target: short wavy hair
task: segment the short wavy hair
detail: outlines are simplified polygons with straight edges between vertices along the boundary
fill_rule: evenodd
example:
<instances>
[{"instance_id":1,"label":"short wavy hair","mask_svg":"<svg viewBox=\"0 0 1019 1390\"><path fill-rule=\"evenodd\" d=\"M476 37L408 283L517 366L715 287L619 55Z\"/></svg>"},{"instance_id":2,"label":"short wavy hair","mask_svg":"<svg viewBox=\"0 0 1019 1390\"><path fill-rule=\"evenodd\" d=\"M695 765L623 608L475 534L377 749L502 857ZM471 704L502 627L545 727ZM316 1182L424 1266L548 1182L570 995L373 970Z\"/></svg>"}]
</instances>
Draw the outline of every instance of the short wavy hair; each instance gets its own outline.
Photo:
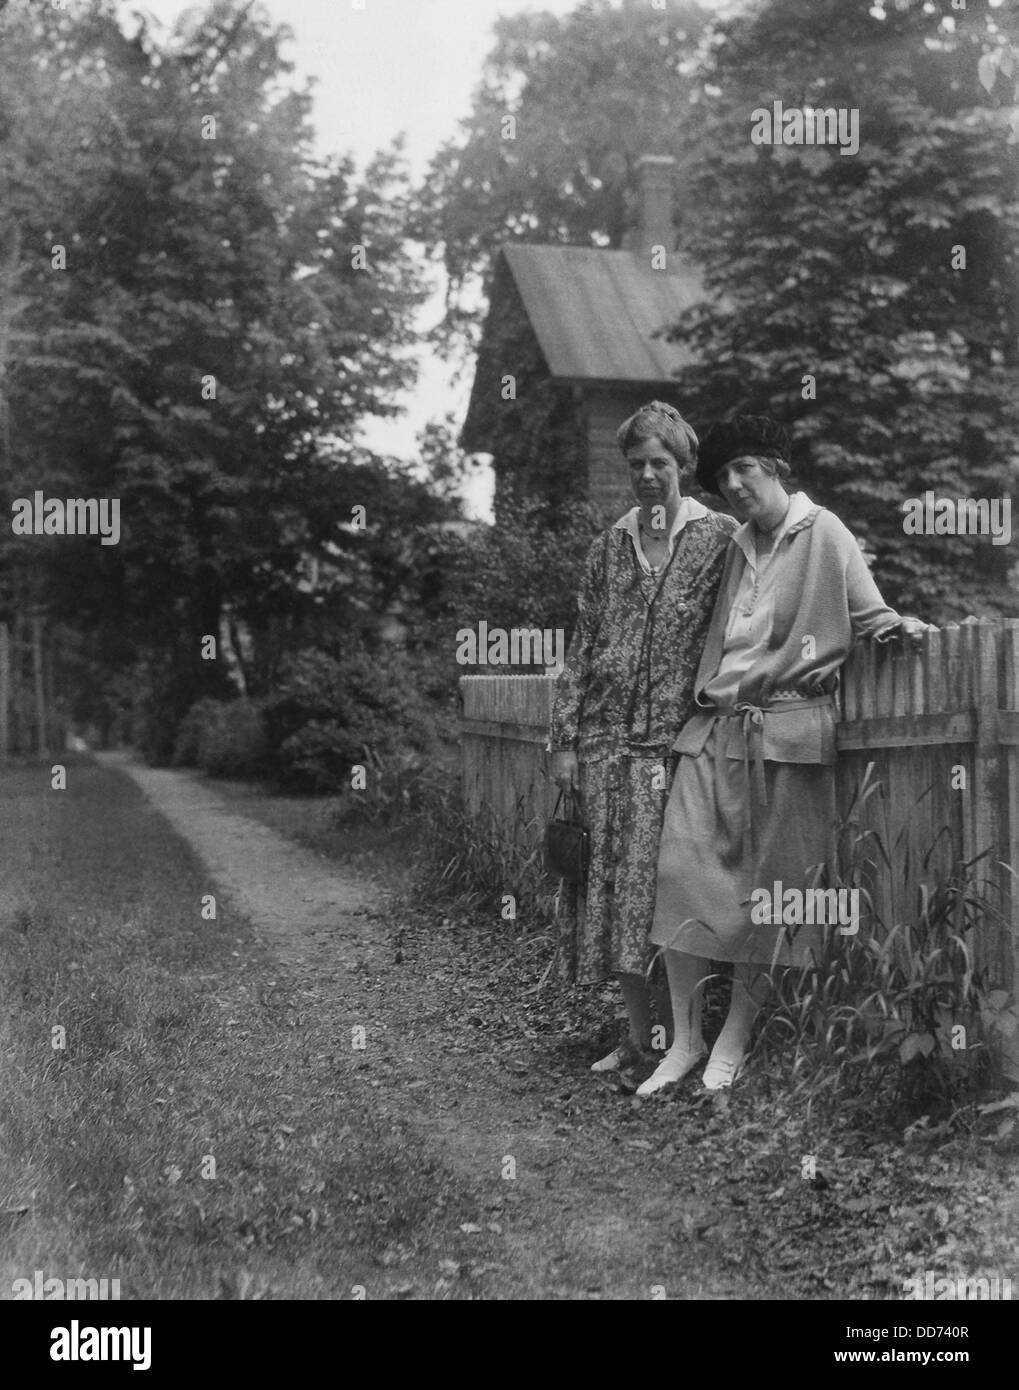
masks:
<instances>
[{"instance_id":1,"label":"short wavy hair","mask_svg":"<svg viewBox=\"0 0 1019 1390\"><path fill-rule=\"evenodd\" d=\"M654 400L643 405L633 414L624 421L617 431L617 444L625 458L630 449L653 438L658 438L680 464L696 465L699 443L696 433L678 410L664 402Z\"/></svg>"}]
</instances>

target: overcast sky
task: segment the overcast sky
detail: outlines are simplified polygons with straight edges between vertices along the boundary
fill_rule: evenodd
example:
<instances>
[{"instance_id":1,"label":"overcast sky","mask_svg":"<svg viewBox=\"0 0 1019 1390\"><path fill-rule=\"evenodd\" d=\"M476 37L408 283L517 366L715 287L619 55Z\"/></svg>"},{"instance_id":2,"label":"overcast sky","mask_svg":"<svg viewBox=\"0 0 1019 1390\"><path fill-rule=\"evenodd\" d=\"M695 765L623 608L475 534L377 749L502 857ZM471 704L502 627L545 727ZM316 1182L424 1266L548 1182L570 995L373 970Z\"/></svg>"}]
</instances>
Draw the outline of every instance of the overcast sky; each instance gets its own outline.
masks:
<instances>
[{"instance_id":1,"label":"overcast sky","mask_svg":"<svg viewBox=\"0 0 1019 1390\"><path fill-rule=\"evenodd\" d=\"M402 131L406 137L406 153L413 175L420 178L437 146L454 134L457 121L468 114L472 95L492 40L492 25L498 14L542 10L565 14L577 6L574 0L355 0L259 0L272 18L294 31L287 55L295 64L294 79L315 78L313 118L321 153L352 152L361 166ZM422 357L419 383L407 400L406 415L398 421L372 423L363 436L370 447L404 457L414 457L416 433L429 420L452 410L462 419L470 382L452 385L446 365L427 354ZM142 11L168 27L195 5L179 0L120 0L123 17ZM472 491L472 506L485 515L491 480L482 479ZM421 326L428 328L442 313L437 300L425 309Z\"/></svg>"},{"instance_id":2,"label":"overcast sky","mask_svg":"<svg viewBox=\"0 0 1019 1390\"><path fill-rule=\"evenodd\" d=\"M483 59L491 44L492 24L499 14L543 10L565 15L577 6L578 0L374 0L258 0L273 19L293 30L294 40L287 55L295 62L297 76L317 79L314 118L322 151L353 151L362 163L402 130L407 136L409 157L414 174L421 174L437 145L454 133L456 120L468 113L472 90L479 79ZM181 0L121 0L122 13L145 12L170 25L186 11L204 8Z\"/></svg>"}]
</instances>

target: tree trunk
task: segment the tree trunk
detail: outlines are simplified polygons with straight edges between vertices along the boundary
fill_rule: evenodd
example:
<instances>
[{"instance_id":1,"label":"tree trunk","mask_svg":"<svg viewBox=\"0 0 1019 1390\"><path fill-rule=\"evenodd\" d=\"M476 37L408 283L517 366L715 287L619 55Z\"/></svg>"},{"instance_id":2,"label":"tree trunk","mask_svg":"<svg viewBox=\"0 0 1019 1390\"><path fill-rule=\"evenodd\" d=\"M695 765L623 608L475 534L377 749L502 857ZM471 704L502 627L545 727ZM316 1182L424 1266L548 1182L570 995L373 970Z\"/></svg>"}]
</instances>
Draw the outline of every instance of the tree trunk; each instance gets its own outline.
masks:
<instances>
[{"instance_id":1,"label":"tree trunk","mask_svg":"<svg viewBox=\"0 0 1019 1390\"><path fill-rule=\"evenodd\" d=\"M0 762L6 761L10 749L9 738L10 659L10 638L8 624L0 621Z\"/></svg>"},{"instance_id":2,"label":"tree trunk","mask_svg":"<svg viewBox=\"0 0 1019 1390\"><path fill-rule=\"evenodd\" d=\"M14 714L14 752L21 753L28 751L27 724L27 713L24 671L25 619L22 612L16 608L14 621L12 651L12 706Z\"/></svg>"},{"instance_id":3,"label":"tree trunk","mask_svg":"<svg viewBox=\"0 0 1019 1390\"><path fill-rule=\"evenodd\" d=\"M47 751L48 746L43 668L42 631L43 618L38 614L32 614L32 656L36 736L36 752L43 757Z\"/></svg>"}]
</instances>

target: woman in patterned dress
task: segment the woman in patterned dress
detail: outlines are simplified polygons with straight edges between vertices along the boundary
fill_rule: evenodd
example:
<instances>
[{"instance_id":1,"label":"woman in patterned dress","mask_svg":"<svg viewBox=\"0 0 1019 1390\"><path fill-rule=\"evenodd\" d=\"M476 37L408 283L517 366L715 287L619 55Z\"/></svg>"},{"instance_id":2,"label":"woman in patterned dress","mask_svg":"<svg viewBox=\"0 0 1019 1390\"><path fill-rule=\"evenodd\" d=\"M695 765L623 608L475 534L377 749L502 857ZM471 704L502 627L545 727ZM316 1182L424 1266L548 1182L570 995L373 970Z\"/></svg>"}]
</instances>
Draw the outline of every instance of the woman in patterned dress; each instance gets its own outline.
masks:
<instances>
[{"instance_id":1,"label":"woman in patterned dress","mask_svg":"<svg viewBox=\"0 0 1019 1390\"><path fill-rule=\"evenodd\" d=\"M606 1072L637 1061L652 1039L648 984L658 845L672 764L670 746L693 708L693 685L734 523L682 493L697 458L695 432L673 407L654 401L642 407L619 428L617 439L628 466L636 505L595 541L588 555L578 601L578 620L555 694L552 723L553 777L559 787L580 792L585 823L591 831L590 867L585 888L563 887L563 962L567 977L582 983L618 978L629 1017L629 1040L592 1066Z\"/></svg>"}]
</instances>

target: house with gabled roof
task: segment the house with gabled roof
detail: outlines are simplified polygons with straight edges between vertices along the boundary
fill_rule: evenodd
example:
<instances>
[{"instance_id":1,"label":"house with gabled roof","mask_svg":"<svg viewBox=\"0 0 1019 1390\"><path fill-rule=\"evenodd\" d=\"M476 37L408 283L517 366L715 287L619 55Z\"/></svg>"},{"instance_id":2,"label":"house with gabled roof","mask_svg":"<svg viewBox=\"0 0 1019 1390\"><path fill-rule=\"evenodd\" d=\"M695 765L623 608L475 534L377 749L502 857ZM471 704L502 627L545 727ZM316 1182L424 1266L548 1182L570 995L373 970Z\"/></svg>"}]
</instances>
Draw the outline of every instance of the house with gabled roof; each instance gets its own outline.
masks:
<instances>
[{"instance_id":1,"label":"house with gabled roof","mask_svg":"<svg viewBox=\"0 0 1019 1390\"><path fill-rule=\"evenodd\" d=\"M627 474L615 441L615 432L626 416L649 398L663 399L682 408L682 368L692 360L688 347L665 340L664 331L678 322L703 293L699 272L676 254L674 221L675 161L670 157L646 156L640 161L640 221L624 250L515 242L503 246L496 257L490 292L490 305L477 357L475 378L460 442L466 451L493 455L496 512L510 495L538 497L559 507L588 500L607 514L619 515L632 501Z\"/></svg>"}]
</instances>

